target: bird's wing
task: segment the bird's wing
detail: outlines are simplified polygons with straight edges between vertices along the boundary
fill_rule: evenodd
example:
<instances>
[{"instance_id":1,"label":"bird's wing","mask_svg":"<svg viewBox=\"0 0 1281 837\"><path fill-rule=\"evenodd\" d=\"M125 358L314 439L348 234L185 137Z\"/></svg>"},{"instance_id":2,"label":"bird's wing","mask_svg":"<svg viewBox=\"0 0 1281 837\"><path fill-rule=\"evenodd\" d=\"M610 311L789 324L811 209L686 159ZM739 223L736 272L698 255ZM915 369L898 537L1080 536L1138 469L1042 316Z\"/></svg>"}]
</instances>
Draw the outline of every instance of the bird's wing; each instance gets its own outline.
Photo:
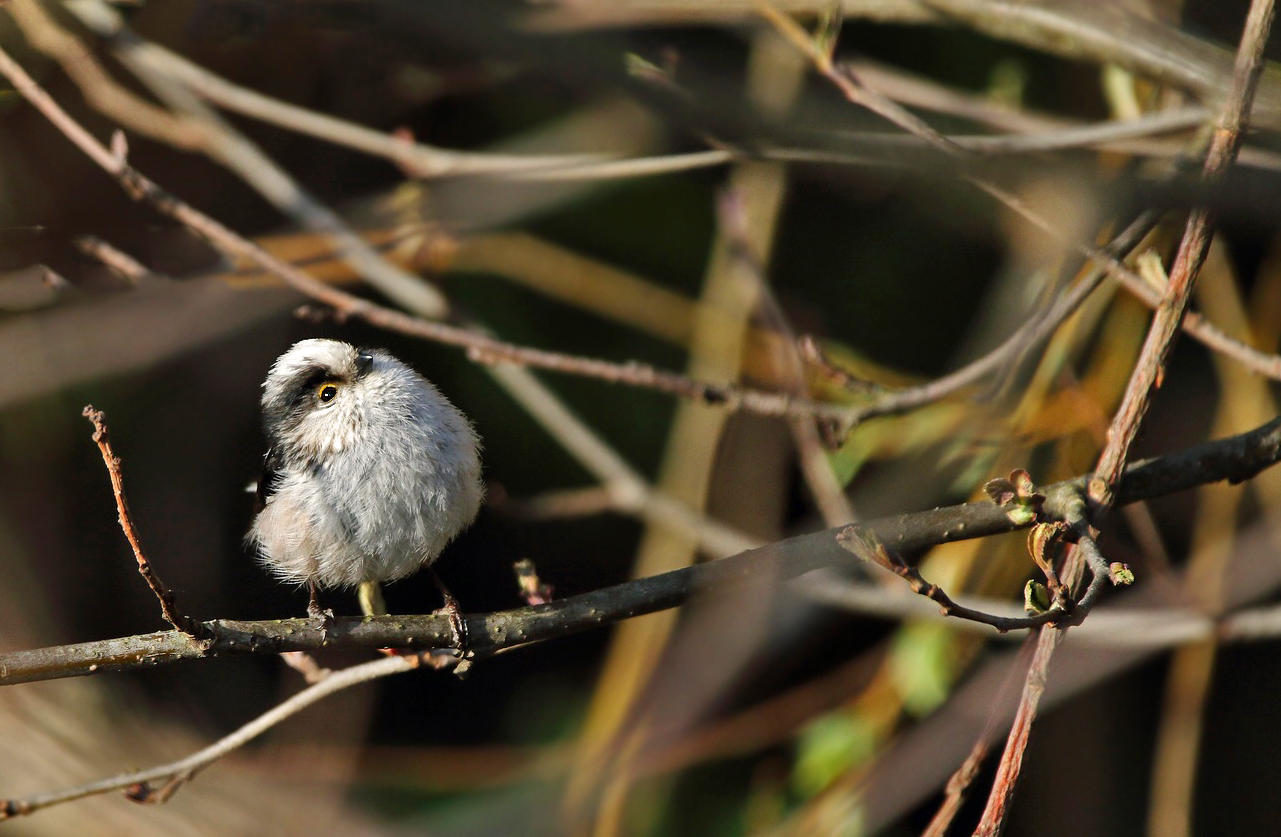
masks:
<instances>
[{"instance_id":1,"label":"bird's wing","mask_svg":"<svg viewBox=\"0 0 1281 837\"><path fill-rule=\"evenodd\" d=\"M262 472L257 482L255 493L254 515L258 514L266 505L275 488L276 477L281 463L281 458L274 446L268 449L264 457Z\"/></svg>"}]
</instances>

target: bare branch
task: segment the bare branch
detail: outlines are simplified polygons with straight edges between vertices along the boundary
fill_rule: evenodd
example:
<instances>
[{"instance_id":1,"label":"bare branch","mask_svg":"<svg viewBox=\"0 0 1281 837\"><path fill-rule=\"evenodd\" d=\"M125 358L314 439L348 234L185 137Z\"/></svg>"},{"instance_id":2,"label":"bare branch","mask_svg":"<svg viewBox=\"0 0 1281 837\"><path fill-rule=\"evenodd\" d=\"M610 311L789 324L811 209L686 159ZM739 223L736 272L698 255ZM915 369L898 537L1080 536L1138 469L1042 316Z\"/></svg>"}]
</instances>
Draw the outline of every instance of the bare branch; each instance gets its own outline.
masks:
<instances>
[{"instance_id":1,"label":"bare branch","mask_svg":"<svg viewBox=\"0 0 1281 837\"><path fill-rule=\"evenodd\" d=\"M130 514L124 491L120 461L111 448L105 414L89 405L84 408L83 414L94 426L93 440L97 443L109 474L118 511L119 523L136 559L139 572L159 601L164 619L187 636L189 640L198 640L203 633L203 628L196 622L178 611L174 604L172 592L166 587L145 556Z\"/></svg>"},{"instance_id":2,"label":"bare branch","mask_svg":"<svg viewBox=\"0 0 1281 837\"><path fill-rule=\"evenodd\" d=\"M1096 267L1068 289L1046 310L1030 318L997 347L952 373L918 386L880 394L872 403L862 408L857 415L856 422L877 416L899 414L936 401L955 393L1014 362L1031 348L1047 338L1079 307L1100 284L1107 272L1107 267ZM1127 227L1104 251L1117 257L1122 257L1140 243L1159 221L1155 213L1144 213ZM861 382L851 381L846 385L856 392L861 386Z\"/></svg>"}]
</instances>

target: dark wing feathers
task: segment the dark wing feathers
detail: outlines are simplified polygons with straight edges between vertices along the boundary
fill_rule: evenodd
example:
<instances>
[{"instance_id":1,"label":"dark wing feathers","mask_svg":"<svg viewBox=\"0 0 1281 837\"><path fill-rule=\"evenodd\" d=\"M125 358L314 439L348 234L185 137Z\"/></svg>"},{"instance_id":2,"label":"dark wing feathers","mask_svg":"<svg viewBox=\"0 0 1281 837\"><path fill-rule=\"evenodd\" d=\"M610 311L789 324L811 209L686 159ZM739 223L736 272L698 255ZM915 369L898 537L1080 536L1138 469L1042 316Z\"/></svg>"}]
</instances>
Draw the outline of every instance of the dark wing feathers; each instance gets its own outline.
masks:
<instances>
[{"instance_id":1,"label":"dark wing feathers","mask_svg":"<svg viewBox=\"0 0 1281 837\"><path fill-rule=\"evenodd\" d=\"M266 505L269 498L275 489L276 476L282 463L281 459L274 446L268 448L264 458L262 472L257 483L255 494L254 514L257 515Z\"/></svg>"}]
</instances>

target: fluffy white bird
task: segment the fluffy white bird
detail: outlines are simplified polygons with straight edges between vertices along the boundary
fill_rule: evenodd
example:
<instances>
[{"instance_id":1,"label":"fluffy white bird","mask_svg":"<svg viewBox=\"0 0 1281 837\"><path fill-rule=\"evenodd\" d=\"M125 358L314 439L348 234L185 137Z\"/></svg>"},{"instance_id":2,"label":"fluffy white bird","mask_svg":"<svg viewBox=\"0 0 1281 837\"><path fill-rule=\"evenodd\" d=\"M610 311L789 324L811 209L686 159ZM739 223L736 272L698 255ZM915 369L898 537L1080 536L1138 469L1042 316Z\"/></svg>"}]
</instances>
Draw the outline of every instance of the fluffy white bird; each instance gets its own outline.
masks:
<instances>
[{"instance_id":1,"label":"fluffy white bird","mask_svg":"<svg viewBox=\"0 0 1281 837\"><path fill-rule=\"evenodd\" d=\"M321 620L328 615L318 604L318 588L362 586L362 606L373 611L379 582L401 579L432 563L448 543L474 520L483 497L478 437L466 417L421 375L384 351L359 349L338 340L312 339L299 342L278 358L263 383L262 413L269 446L258 488L257 512L248 536L268 568L283 580L306 584L310 592L309 614ZM456 603L437 579L457 632L461 621Z\"/></svg>"}]
</instances>

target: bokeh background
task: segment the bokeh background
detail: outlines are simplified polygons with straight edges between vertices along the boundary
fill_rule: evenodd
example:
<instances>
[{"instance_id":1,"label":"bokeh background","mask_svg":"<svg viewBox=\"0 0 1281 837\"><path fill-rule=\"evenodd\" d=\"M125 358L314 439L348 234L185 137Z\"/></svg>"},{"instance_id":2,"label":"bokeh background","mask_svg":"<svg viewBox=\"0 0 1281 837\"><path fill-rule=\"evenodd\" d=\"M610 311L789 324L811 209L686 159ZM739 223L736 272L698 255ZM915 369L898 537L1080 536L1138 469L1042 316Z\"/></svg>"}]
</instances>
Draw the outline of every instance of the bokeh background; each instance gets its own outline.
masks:
<instances>
[{"instance_id":1,"label":"bokeh background","mask_svg":"<svg viewBox=\"0 0 1281 837\"><path fill-rule=\"evenodd\" d=\"M1164 208L1163 221L1138 249L1170 260L1188 201L1209 198L1224 214L1196 305L1227 332L1273 353L1281 328L1275 111L1250 136L1244 172L1207 197L1173 175L1204 138L1192 127L1105 146L985 156L975 170L1051 221L1061 239L1046 235L959 175L958 166L843 97L753 4L296 2L11 3L0 9L0 43L99 139L123 128L131 164L178 197L327 281L387 303L293 213L255 191L227 148L248 142L399 266L440 291L453 319L519 344L851 402L950 371L997 345L1083 268L1064 240L1104 243L1142 207ZM11 650L142 633L165 628L119 531L107 477L81 407L105 409L144 546L184 611L198 618L267 619L302 615L306 593L274 582L242 547L263 447L257 401L266 368L293 341L318 335L387 348L422 371L471 416L483 439L489 505L437 566L469 613L520 606L512 562L526 558L564 596L845 521L971 499L985 480L1024 466L1042 483L1090 470L1147 325L1147 309L1107 284L1051 339L956 398L858 427L838 450L824 448L814 423L721 412L623 384L473 363L460 351L335 317L245 265L123 192L15 92L1 93L0 112L0 647ZM1020 682L1018 644L931 620L891 622L842 611L764 579L742 593L507 654L478 664L467 679L421 671L338 694L200 774L165 806L137 806L115 795L68 804L4 826L15 834L919 834L1006 685ZM1159 651L1070 644L1061 656L1011 823L1011 834L1265 834L1278 819L1275 643ZM836 56L944 133L1024 135L1217 103L1213 89L1141 72L1139 46L1193 70L1231 61L1245 2L1050 3L1046 8L1111 36L1094 58L992 29L998 11L931 13L909 4L788 4L806 28L836 38ZM273 658L224 658L145 671L0 689L0 797L23 796L173 759L231 731L302 687L300 675ZM1247 485L1190 492L1116 515L1104 547L1140 577L1106 607L1188 607L1212 613L1276 597L1276 473ZM1275 386L1183 339L1136 451L1146 456L1247 429L1275 416ZM434 148L469 152L475 172L423 171L199 97L176 94L136 61L139 45L159 46L246 90ZM947 587L1017 600L1033 569L1019 536L942 547L924 558L927 575ZM649 175L608 173L575 160L533 178L502 169L498 155L604 155L663 159L729 148L733 161ZM797 359L795 337L810 334L865 386L846 392ZM439 605L430 580L416 576L386 590L391 612L423 613ZM149 273L135 282L85 250L85 235L132 255ZM103 90L168 112L112 111ZM638 497L676 498L693 513L674 516ZM331 591L325 603L354 614L353 595ZM953 830L967 834L980 808L969 803ZM320 661L335 668L367 656L333 652ZM1281 93L1266 75L1260 110Z\"/></svg>"}]
</instances>

